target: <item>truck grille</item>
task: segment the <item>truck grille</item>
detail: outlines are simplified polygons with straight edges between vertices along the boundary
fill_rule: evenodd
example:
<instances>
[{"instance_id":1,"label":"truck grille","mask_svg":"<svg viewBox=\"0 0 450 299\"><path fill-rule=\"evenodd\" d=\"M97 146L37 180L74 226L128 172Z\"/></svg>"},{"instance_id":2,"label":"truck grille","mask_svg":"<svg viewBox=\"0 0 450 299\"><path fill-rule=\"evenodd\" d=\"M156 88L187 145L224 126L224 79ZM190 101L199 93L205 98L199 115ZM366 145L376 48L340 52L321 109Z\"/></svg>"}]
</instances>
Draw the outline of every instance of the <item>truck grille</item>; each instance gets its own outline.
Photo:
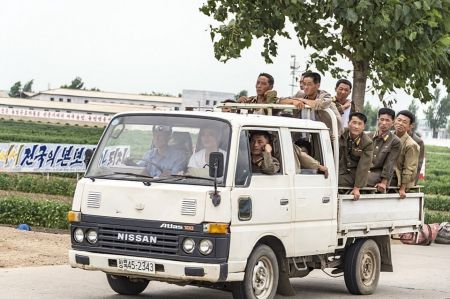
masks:
<instances>
[{"instance_id":1,"label":"truck grille","mask_svg":"<svg viewBox=\"0 0 450 299\"><path fill-rule=\"evenodd\" d=\"M126 252L129 254L133 252L144 254L163 254L176 255L178 251L178 235L174 233L163 232L156 229L150 229L131 227L119 227L111 225L100 224L98 228L98 236L99 238L98 247L111 250ZM125 238L119 239L117 235L128 236ZM137 236L140 236L141 241L136 241ZM152 242L149 240L155 240L156 236L156 242ZM148 240L144 243L142 239ZM131 241L129 236L133 236Z\"/></svg>"}]
</instances>

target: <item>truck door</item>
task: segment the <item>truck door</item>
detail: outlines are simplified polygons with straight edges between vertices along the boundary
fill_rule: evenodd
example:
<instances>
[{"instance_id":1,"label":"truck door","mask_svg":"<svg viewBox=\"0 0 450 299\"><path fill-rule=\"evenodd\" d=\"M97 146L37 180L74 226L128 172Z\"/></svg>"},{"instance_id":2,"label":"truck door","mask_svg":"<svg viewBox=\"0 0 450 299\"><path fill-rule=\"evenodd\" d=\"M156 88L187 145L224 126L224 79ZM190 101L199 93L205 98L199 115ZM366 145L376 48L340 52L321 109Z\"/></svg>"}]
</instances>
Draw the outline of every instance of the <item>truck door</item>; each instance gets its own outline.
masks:
<instances>
[{"instance_id":1,"label":"truck door","mask_svg":"<svg viewBox=\"0 0 450 299\"><path fill-rule=\"evenodd\" d=\"M241 130L239 139L234 186L231 192L232 220L231 246L230 251L243 256L239 257L246 260L255 243L264 235L272 235L278 238L284 243L286 250L292 253L293 245L291 218L292 208L292 191L290 177L285 173L284 160L279 130L268 128L250 128ZM250 142L251 134L258 130L269 131L271 138L270 143L273 149L272 154L280 161L280 172L273 174L252 173Z\"/></svg>"},{"instance_id":2,"label":"truck door","mask_svg":"<svg viewBox=\"0 0 450 299\"><path fill-rule=\"evenodd\" d=\"M302 151L329 168L329 175L326 179L324 174L312 169L308 160L304 161L303 165L296 163L294 179L294 199L293 203L294 215L295 256L300 256L316 254L328 252L330 246L335 245L336 231L335 202L336 198L333 193L332 183L334 176L334 169L332 161L331 144L328 137L318 131L311 131L289 130L293 143L300 147ZM295 160L298 153L293 148L292 152ZM328 142L327 146L324 145L322 138L326 138Z\"/></svg>"}]
</instances>

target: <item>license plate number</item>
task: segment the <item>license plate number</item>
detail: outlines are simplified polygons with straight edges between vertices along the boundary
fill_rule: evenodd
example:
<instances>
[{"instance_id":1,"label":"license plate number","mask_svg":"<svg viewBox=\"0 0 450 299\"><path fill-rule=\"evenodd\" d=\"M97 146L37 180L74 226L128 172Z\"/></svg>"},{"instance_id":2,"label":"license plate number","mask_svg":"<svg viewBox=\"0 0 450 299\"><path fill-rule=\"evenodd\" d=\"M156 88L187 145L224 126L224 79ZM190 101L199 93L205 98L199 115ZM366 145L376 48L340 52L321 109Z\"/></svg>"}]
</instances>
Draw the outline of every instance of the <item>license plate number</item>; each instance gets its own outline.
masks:
<instances>
[{"instance_id":1,"label":"license plate number","mask_svg":"<svg viewBox=\"0 0 450 299\"><path fill-rule=\"evenodd\" d=\"M128 259L118 259L117 261L117 265L118 269L128 271L136 272L151 273L155 273L154 267L154 263L152 262L142 260Z\"/></svg>"}]
</instances>

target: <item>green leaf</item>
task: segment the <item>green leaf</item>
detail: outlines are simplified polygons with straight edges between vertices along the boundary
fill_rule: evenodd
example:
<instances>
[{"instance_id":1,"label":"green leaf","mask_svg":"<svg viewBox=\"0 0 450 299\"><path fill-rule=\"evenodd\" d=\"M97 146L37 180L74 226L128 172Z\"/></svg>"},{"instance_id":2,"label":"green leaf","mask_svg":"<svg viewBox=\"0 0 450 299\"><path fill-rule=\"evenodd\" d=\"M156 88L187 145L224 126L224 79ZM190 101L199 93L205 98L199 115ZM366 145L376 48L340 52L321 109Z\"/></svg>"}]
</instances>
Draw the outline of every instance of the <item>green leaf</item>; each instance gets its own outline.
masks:
<instances>
[{"instance_id":1,"label":"green leaf","mask_svg":"<svg viewBox=\"0 0 450 299\"><path fill-rule=\"evenodd\" d=\"M347 11L347 17L346 17L350 22L355 23L358 21L358 16L353 8L349 8Z\"/></svg>"},{"instance_id":2,"label":"green leaf","mask_svg":"<svg viewBox=\"0 0 450 299\"><path fill-rule=\"evenodd\" d=\"M448 36L445 36L439 39L439 42L445 46L448 47L450 46L450 36L446 35Z\"/></svg>"},{"instance_id":3,"label":"green leaf","mask_svg":"<svg viewBox=\"0 0 450 299\"><path fill-rule=\"evenodd\" d=\"M412 41L416 38L417 34L417 32L413 31L415 32L411 32L408 37L409 40Z\"/></svg>"}]
</instances>

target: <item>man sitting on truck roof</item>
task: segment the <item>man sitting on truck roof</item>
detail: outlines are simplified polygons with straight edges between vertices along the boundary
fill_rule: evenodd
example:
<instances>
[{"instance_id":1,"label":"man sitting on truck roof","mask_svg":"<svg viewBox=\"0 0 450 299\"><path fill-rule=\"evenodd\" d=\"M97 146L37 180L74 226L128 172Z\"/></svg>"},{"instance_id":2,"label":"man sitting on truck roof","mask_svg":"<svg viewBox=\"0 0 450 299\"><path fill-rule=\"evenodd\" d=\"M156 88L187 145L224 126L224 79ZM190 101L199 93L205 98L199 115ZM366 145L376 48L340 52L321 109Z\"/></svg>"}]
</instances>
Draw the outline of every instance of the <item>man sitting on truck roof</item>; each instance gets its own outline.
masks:
<instances>
[{"instance_id":1,"label":"man sitting on truck roof","mask_svg":"<svg viewBox=\"0 0 450 299\"><path fill-rule=\"evenodd\" d=\"M329 129L332 129L332 123L328 114L324 110L330 108L336 116L338 128L338 134L343 133L342 119L340 114L336 107L332 103L332 99L330 94L324 90L320 90L321 77L319 73L313 72L307 72L303 74L302 82L304 89L299 91L293 98L283 98L278 101L279 104L291 104L297 106L298 109L303 109L306 105L310 106L312 110L308 117L307 112L302 110L301 113L301 118L308 118L319 121L324 122Z\"/></svg>"},{"instance_id":2,"label":"man sitting on truck roof","mask_svg":"<svg viewBox=\"0 0 450 299\"><path fill-rule=\"evenodd\" d=\"M253 173L274 174L278 173L280 169L280 163L276 158L272 156L272 147L270 143L271 138L269 133L265 131L253 131L251 135L250 142L251 149L252 171Z\"/></svg>"},{"instance_id":3,"label":"man sitting on truck roof","mask_svg":"<svg viewBox=\"0 0 450 299\"><path fill-rule=\"evenodd\" d=\"M401 150L396 164L394 177L391 182L391 186L398 186L399 190L400 198L405 198L408 190L415 185L418 160L419 160L419 155L420 147L407 132L412 129L415 119L414 115L409 110L403 110L398 112L394 123L395 133L400 139L401 143Z\"/></svg>"},{"instance_id":4,"label":"man sitting on truck roof","mask_svg":"<svg viewBox=\"0 0 450 299\"><path fill-rule=\"evenodd\" d=\"M350 187L354 196L354 200L358 200L360 196L360 188L366 187L368 175L372 160L373 152L373 145L372 141L364 132L365 125L367 121L367 118L363 113L355 112L349 115L349 125L339 139L339 172L338 187Z\"/></svg>"},{"instance_id":5,"label":"man sitting on truck roof","mask_svg":"<svg viewBox=\"0 0 450 299\"><path fill-rule=\"evenodd\" d=\"M394 134L390 130L392 127L395 117L395 111L389 108L381 108L378 112L378 130L373 133L369 133L368 136L373 140L374 148L373 156L367 185L376 188L380 192L385 192L392 178L397 159L400 152L401 144L400 139Z\"/></svg>"},{"instance_id":6,"label":"man sitting on truck roof","mask_svg":"<svg viewBox=\"0 0 450 299\"><path fill-rule=\"evenodd\" d=\"M274 77L267 73L260 73L257 79L256 86L256 91L257 95L248 97L246 96L241 96L237 101L238 103L261 104L271 104L276 102L277 98L277 91L273 90L274 82ZM264 111L261 110L252 112L255 114L266 114Z\"/></svg>"},{"instance_id":7,"label":"man sitting on truck roof","mask_svg":"<svg viewBox=\"0 0 450 299\"><path fill-rule=\"evenodd\" d=\"M152 144L153 148L145 153L139 165L145 165L148 175L155 177L174 175L182 173L186 169L187 161L185 154L180 150L168 145L170 139L172 134L172 127L160 125L155 125L152 130L153 132L153 137Z\"/></svg>"}]
</instances>

